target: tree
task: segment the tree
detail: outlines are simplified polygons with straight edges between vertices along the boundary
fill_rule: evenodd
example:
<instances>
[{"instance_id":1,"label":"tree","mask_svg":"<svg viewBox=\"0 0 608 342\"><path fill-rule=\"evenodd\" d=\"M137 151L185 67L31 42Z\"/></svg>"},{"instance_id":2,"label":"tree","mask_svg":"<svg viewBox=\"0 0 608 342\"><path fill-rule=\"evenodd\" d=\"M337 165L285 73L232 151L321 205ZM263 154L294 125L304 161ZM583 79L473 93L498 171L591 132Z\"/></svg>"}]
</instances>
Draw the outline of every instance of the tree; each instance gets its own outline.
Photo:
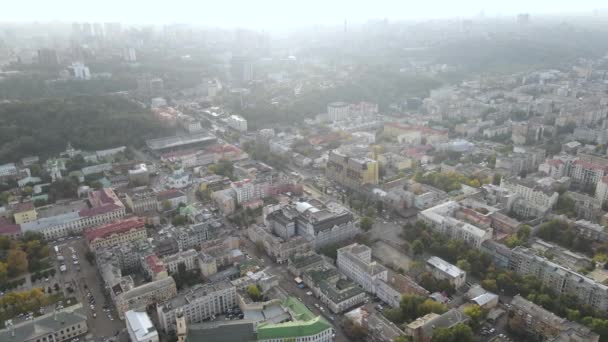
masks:
<instances>
[{"instance_id":1,"label":"tree","mask_svg":"<svg viewBox=\"0 0 608 342\"><path fill-rule=\"evenodd\" d=\"M384 209L384 205L383 201L379 200L377 200L376 203L376 211L378 215L381 215L383 213Z\"/></svg>"},{"instance_id":2,"label":"tree","mask_svg":"<svg viewBox=\"0 0 608 342\"><path fill-rule=\"evenodd\" d=\"M465 308L463 313L470 317L473 329L477 329L479 327L483 319L484 319L485 313L479 305L475 304L476 305L471 305Z\"/></svg>"},{"instance_id":3,"label":"tree","mask_svg":"<svg viewBox=\"0 0 608 342\"><path fill-rule=\"evenodd\" d=\"M8 204L11 197L11 194L9 192L5 191L0 193L0 204Z\"/></svg>"},{"instance_id":4,"label":"tree","mask_svg":"<svg viewBox=\"0 0 608 342\"><path fill-rule=\"evenodd\" d=\"M408 336L404 335L402 335L397 337L392 341L395 342L412 342L412 338Z\"/></svg>"},{"instance_id":5,"label":"tree","mask_svg":"<svg viewBox=\"0 0 608 342\"><path fill-rule=\"evenodd\" d=\"M22 194L26 196L30 196L33 192L33 188L30 186L25 186L22 190Z\"/></svg>"},{"instance_id":6,"label":"tree","mask_svg":"<svg viewBox=\"0 0 608 342\"><path fill-rule=\"evenodd\" d=\"M467 325L463 323L460 323L450 328L440 328L436 329L434 333L431 342L469 342L473 341L473 332L471 328Z\"/></svg>"},{"instance_id":7,"label":"tree","mask_svg":"<svg viewBox=\"0 0 608 342\"><path fill-rule=\"evenodd\" d=\"M457 261L456 266L461 269L468 273L471 271L471 264L465 259L461 259Z\"/></svg>"},{"instance_id":8,"label":"tree","mask_svg":"<svg viewBox=\"0 0 608 342\"><path fill-rule=\"evenodd\" d=\"M85 254L85 259L90 263L88 264L93 265L95 261L95 256L93 252L89 251L88 250Z\"/></svg>"},{"instance_id":9,"label":"tree","mask_svg":"<svg viewBox=\"0 0 608 342\"><path fill-rule=\"evenodd\" d=\"M12 277L25 273L28 269L29 263L28 264L27 254L23 251L19 249L11 249L7 257L8 271L9 275Z\"/></svg>"},{"instance_id":10,"label":"tree","mask_svg":"<svg viewBox=\"0 0 608 342\"><path fill-rule=\"evenodd\" d=\"M417 239L412 243L412 250L414 255L421 255L424 251L424 245L421 240Z\"/></svg>"},{"instance_id":11,"label":"tree","mask_svg":"<svg viewBox=\"0 0 608 342\"><path fill-rule=\"evenodd\" d=\"M367 329L358 324L354 323L346 317L343 321L342 326L344 333L348 336L351 341L356 342L362 342L367 341L367 337L369 333Z\"/></svg>"},{"instance_id":12,"label":"tree","mask_svg":"<svg viewBox=\"0 0 608 342\"><path fill-rule=\"evenodd\" d=\"M485 279L481 282L481 286L485 289L489 291L494 292L498 289L497 287L497 283L496 279Z\"/></svg>"},{"instance_id":13,"label":"tree","mask_svg":"<svg viewBox=\"0 0 608 342\"><path fill-rule=\"evenodd\" d=\"M419 305L418 310L418 316L423 316L429 313L443 314L447 311L447 307L443 304L435 301L431 299L426 299L423 303Z\"/></svg>"},{"instance_id":14,"label":"tree","mask_svg":"<svg viewBox=\"0 0 608 342\"><path fill-rule=\"evenodd\" d=\"M530 237L531 231L531 227L528 225L524 225L518 230L517 235L520 240L525 241Z\"/></svg>"},{"instance_id":15,"label":"tree","mask_svg":"<svg viewBox=\"0 0 608 342\"><path fill-rule=\"evenodd\" d=\"M253 284L247 287L247 292L250 298L255 302L259 301L262 299L262 295L260 290L258 286Z\"/></svg>"},{"instance_id":16,"label":"tree","mask_svg":"<svg viewBox=\"0 0 608 342\"><path fill-rule=\"evenodd\" d=\"M513 234L508 237L505 242L506 244L509 248L513 248L522 244L521 240L519 239L517 235Z\"/></svg>"},{"instance_id":17,"label":"tree","mask_svg":"<svg viewBox=\"0 0 608 342\"><path fill-rule=\"evenodd\" d=\"M360 221L360 225L361 229L367 232L367 231L371 230L371 229L373 225L373 219L369 217L365 216L366 217L362 217Z\"/></svg>"},{"instance_id":18,"label":"tree","mask_svg":"<svg viewBox=\"0 0 608 342\"><path fill-rule=\"evenodd\" d=\"M181 226L186 224L188 220L187 219L185 216L181 215L175 215L172 220L172 224L175 226Z\"/></svg>"},{"instance_id":19,"label":"tree","mask_svg":"<svg viewBox=\"0 0 608 342\"><path fill-rule=\"evenodd\" d=\"M8 268L6 263L2 262L0 262L0 284L5 282L8 278Z\"/></svg>"}]
</instances>

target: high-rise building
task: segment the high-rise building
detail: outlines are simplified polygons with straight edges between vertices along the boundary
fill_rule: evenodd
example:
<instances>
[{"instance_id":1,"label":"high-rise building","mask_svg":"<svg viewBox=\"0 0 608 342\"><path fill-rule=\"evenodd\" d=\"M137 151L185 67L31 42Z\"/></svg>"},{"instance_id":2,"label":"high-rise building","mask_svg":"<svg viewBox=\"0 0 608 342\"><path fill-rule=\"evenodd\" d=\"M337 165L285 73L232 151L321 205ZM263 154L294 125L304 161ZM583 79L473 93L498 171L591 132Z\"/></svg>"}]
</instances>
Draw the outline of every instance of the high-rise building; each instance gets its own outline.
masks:
<instances>
[{"instance_id":1,"label":"high-rise building","mask_svg":"<svg viewBox=\"0 0 608 342\"><path fill-rule=\"evenodd\" d=\"M67 67L67 70L72 78L83 80L89 80L91 77L90 71L88 67L82 63L80 62L75 62L71 64L73 65Z\"/></svg>"},{"instance_id":2,"label":"high-rise building","mask_svg":"<svg viewBox=\"0 0 608 342\"><path fill-rule=\"evenodd\" d=\"M248 57L244 56L233 56L231 60L231 76L234 83L238 85L242 85L249 82L253 80L254 74L253 63Z\"/></svg>"},{"instance_id":3,"label":"high-rise building","mask_svg":"<svg viewBox=\"0 0 608 342\"><path fill-rule=\"evenodd\" d=\"M330 179L338 182L345 186L352 188L359 188L365 184L378 184L379 178L379 169L377 161L369 158L361 157L363 158L350 157L336 150L334 150L329 153L326 169L326 176Z\"/></svg>"},{"instance_id":4,"label":"high-rise building","mask_svg":"<svg viewBox=\"0 0 608 342\"><path fill-rule=\"evenodd\" d=\"M125 47L123 50L123 55L122 53L123 59L124 61L129 62L136 62L137 60L137 58L135 48L131 47Z\"/></svg>"},{"instance_id":5,"label":"high-rise building","mask_svg":"<svg viewBox=\"0 0 608 342\"><path fill-rule=\"evenodd\" d=\"M56 50L52 49L45 48L43 49L39 49L38 52L38 62L41 66L48 67L53 67L58 66L59 62Z\"/></svg>"},{"instance_id":6,"label":"high-rise building","mask_svg":"<svg viewBox=\"0 0 608 342\"><path fill-rule=\"evenodd\" d=\"M349 116L349 104L344 102L334 102L327 105L327 112L329 120L334 122L346 120Z\"/></svg>"}]
</instances>

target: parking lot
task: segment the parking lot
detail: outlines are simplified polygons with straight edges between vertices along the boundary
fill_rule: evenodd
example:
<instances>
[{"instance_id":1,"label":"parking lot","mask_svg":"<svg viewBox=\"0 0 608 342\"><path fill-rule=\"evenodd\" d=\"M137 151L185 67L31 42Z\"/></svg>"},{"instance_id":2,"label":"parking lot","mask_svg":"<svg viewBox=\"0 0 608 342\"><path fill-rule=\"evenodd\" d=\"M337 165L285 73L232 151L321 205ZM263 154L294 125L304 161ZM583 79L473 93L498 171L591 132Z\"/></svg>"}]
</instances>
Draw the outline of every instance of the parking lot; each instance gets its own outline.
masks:
<instances>
[{"instance_id":1,"label":"parking lot","mask_svg":"<svg viewBox=\"0 0 608 342\"><path fill-rule=\"evenodd\" d=\"M87 249L86 245L82 237L79 237L55 242L51 245L59 247L59 253L64 259L63 263L59 262L56 255L55 261L59 270L63 264L66 270L58 272L61 285L65 292L67 297L73 296L82 303L88 318L89 332L86 339L88 341L103 341L111 337L119 336L121 340L127 341L124 322L119 319L108 297L107 299L103 288L103 281L98 273L95 265L89 264L85 257Z\"/></svg>"}]
</instances>

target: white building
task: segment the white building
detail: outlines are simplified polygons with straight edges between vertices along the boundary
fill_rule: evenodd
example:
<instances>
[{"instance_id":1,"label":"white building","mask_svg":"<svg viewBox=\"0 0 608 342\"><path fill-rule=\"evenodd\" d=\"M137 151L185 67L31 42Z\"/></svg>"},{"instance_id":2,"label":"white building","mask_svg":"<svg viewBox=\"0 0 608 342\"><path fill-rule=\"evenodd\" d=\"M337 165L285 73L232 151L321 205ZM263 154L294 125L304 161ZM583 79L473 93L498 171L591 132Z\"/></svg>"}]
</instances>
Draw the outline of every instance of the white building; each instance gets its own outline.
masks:
<instances>
[{"instance_id":1,"label":"white building","mask_svg":"<svg viewBox=\"0 0 608 342\"><path fill-rule=\"evenodd\" d=\"M228 126L238 131L242 132L246 132L248 128L247 127L247 120L240 116L236 115L232 115L226 119Z\"/></svg>"},{"instance_id":2,"label":"white building","mask_svg":"<svg viewBox=\"0 0 608 342\"><path fill-rule=\"evenodd\" d=\"M596 186L595 197L598 201L600 201L602 205L608 201L608 176L605 176L598 182Z\"/></svg>"},{"instance_id":3,"label":"white building","mask_svg":"<svg viewBox=\"0 0 608 342\"><path fill-rule=\"evenodd\" d=\"M185 251L179 251L178 253L164 257L162 260L169 274L173 274L178 272L179 266L181 264L185 265L185 270L190 270L198 268L197 261L198 257L198 253L195 249L190 249Z\"/></svg>"},{"instance_id":4,"label":"white building","mask_svg":"<svg viewBox=\"0 0 608 342\"><path fill-rule=\"evenodd\" d=\"M159 338L158 333L155 328L151 321L146 312L140 312L131 310L126 312L125 315L126 326L131 342L158 342Z\"/></svg>"},{"instance_id":5,"label":"white building","mask_svg":"<svg viewBox=\"0 0 608 342\"><path fill-rule=\"evenodd\" d=\"M339 270L369 293L376 293L376 280L382 280L386 281L388 273L386 268L380 264L371 261L371 248L355 243L337 250L337 265Z\"/></svg>"},{"instance_id":6,"label":"white building","mask_svg":"<svg viewBox=\"0 0 608 342\"><path fill-rule=\"evenodd\" d=\"M446 235L452 238L462 240L478 249L484 241L492 238L492 228L487 228L483 229L458 219L454 217L457 211L462 209L461 205L457 202L453 201L448 201L423 211L418 214L418 218L428 224L430 228L438 232Z\"/></svg>"},{"instance_id":7,"label":"white building","mask_svg":"<svg viewBox=\"0 0 608 342\"><path fill-rule=\"evenodd\" d=\"M257 198L256 195L255 186L250 179L244 179L244 180L231 183L231 187L236 194L236 200L238 204L252 200Z\"/></svg>"},{"instance_id":8,"label":"white building","mask_svg":"<svg viewBox=\"0 0 608 342\"><path fill-rule=\"evenodd\" d=\"M334 122L346 120L349 116L349 104L344 102L334 102L327 105L327 112L329 120Z\"/></svg>"},{"instance_id":9,"label":"white building","mask_svg":"<svg viewBox=\"0 0 608 342\"><path fill-rule=\"evenodd\" d=\"M182 310L188 324L199 323L208 318L224 313L229 309L236 307L238 303L238 297L235 286L226 281L222 282L197 286L157 306L157 312L160 326L163 331L168 332L175 330L176 310Z\"/></svg>"},{"instance_id":10,"label":"white building","mask_svg":"<svg viewBox=\"0 0 608 342\"><path fill-rule=\"evenodd\" d=\"M426 265L427 270L429 270L436 279L446 279L457 289L464 285L466 281L466 272L454 265L438 257L434 256L428 259Z\"/></svg>"},{"instance_id":11,"label":"white building","mask_svg":"<svg viewBox=\"0 0 608 342\"><path fill-rule=\"evenodd\" d=\"M15 176L18 174L18 170L15 164L13 163L7 163L9 164L0 165L0 177L6 177Z\"/></svg>"},{"instance_id":12,"label":"white building","mask_svg":"<svg viewBox=\"0 0 608 342\"><path fill-rule=\"evenodd\" d=\"M73 65L67 67L67 69L71 77L77 79L84 80L88 80L92 77L91 76L89 68L82 63L80 62L75 62L71 64Z\"/></svg>"}]
</instances>

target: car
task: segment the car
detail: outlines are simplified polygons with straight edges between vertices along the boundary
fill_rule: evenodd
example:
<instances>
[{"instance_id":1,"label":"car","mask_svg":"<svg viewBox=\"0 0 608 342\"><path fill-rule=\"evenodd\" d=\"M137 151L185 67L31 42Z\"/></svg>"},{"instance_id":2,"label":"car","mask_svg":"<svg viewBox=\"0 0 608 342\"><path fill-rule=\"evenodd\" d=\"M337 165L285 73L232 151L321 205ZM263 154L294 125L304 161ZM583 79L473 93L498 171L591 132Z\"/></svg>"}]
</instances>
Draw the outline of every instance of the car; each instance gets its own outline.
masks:
<instances>
[{"instance_id":1,"label":"car","mask_svg":"<svg viewBox=\"0 0 608 342\"><path fill-rule=\"evenodd\" d=\"M74 265L78 265L79 264L78 260L74 260L73 263Z\"/></svg>"},{"instance_id":2,"label":"car","mask_svg":"<svg viewBox=\"0 0 608 342\"><path fill-rule=\"evenodd\" d=\"M97 316L98 315L94 312L92 316L94 317L92 318L96 318Z\"/></svg>"},{"instance_id":3,"label":"car","mask_svg":"<svg viewBox=\"0 0 608 342\"><path fill-rule=\"evenodd\" d=\"M298 297L298 300L301 302L303 302L302 298Z\"/></svg>"},{"instance_id":4,"label":"car","mask_svg":"<svg viewBox=\"0 0 608 342\"><path fill-rule=\"evenodd\" d=\"M307 294L305 295L312 296L313 293L311 291L307 291L306 293Z\"/></svg>"},{"instance_id":5,"label":"car","mask_svg":"<svg viewBox=\"0 0 608 342\"><path fill-rule=\"evenodd\" d=\"M318 303L314 303L314 306L317 308L319 308L319 304Z\"/></svg>"},{"instance_id":6,"label":"car","mask_svg":"<svg viewBox=\"0 0 608 342\"><path fill-rule=\"evenodd\" d=\"M49 278L45 278L45 282L49 282Z\"/></svg>"}]
</instances>

